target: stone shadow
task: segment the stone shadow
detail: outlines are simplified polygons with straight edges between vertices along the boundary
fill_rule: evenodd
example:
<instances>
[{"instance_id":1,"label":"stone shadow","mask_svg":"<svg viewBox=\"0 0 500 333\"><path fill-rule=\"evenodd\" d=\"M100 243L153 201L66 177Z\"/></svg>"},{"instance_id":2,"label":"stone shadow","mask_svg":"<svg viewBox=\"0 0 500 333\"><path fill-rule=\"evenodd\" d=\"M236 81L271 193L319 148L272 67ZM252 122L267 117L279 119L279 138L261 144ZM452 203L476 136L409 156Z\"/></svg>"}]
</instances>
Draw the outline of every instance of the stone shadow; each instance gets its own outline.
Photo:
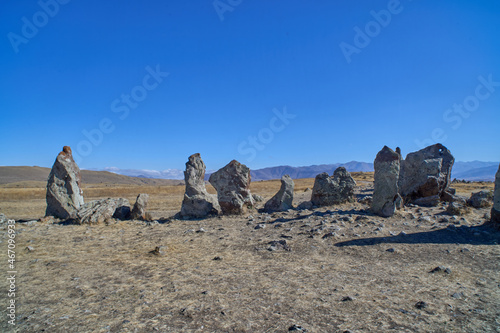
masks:
<instances>
[{"instance_id":1,"label":"stone shadow","mask_svg":"<svg viewBox=\"0 0 500 333\"><path fill-rule=\"evenodd\" d=\"M335 243L335 246L339 247L350 246L369 246L379 244L388 244L392 243L409 244L459 244L482 245L496 245L500 243L500 231L496 229L489 223L476 226L463 226L457 227L454 225L450 225L446 228L423 232L408 234L400 234L395 236L364 238Z\"/></svg>"}]
</instances>

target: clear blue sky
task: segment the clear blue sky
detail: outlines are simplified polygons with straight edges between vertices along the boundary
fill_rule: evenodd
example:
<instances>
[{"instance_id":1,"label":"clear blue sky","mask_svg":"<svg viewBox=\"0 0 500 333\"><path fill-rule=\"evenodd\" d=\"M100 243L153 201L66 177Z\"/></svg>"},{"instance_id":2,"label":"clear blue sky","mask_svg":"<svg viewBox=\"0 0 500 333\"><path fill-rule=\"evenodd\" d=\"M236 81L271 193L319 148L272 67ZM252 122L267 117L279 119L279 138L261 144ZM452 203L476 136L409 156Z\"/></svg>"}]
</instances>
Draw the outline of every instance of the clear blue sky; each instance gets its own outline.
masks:
<instances>
[{"instance_id":1,"label":"clear blue sky","mask_svg":"<svg viewBox=\"0 0 500 333\"><path fill-rule=\"evenodd\" d=\"M43 6L36 1L10 1L0 3L0 153L0 165L36 165L50 167L63 145L70 145L79 156L80 168L92 168L183 169L189 154L200 152L209 169L218 169L234 158L254 169L268 166L325 164L355 160L371 162L383 145L401 146L404 155L420 148L419 142L442 141L459 160L500 161L500 2L455 0L347 1L307 0L273 1L228 0L212 1L111 1L42 0ZM469 111L452 106L466 103ZM282 116L285 108L289 118L277 118L276 112ZM91 141L84 134L84 130L94 134Z\"/></svg>"}]
</instances>

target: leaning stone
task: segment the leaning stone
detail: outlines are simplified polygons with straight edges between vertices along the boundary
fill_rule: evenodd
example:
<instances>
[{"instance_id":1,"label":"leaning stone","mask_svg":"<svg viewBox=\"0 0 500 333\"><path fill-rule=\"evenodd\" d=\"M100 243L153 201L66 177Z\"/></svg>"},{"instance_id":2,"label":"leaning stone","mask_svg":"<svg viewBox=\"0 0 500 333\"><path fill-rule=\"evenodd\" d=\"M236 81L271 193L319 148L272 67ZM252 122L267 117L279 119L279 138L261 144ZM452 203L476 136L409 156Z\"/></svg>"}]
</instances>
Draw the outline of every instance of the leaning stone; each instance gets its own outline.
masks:
<instances>
[{"instance_id":1,"label":"leaning stone","mask_svg":"<svg viewBox=\"0 0 500 333\"><path fill-rule=\"evenodd\" d=\"M66 220L69 219L76 219L78 216L78 211L84 204L83 192L80 186L81 180L80 171L72 156L72 152L70 146L64 146L63 151L59 153L50 172L47 184L46 199L47 206L45 216L52 216Z\"/></svg>"},{"instance_id":2,"label":"leaning stone","mask_svg":"<svg viewBox=\"0 0 500 333\"><path fill-rule=\"evenodd\" d=\"M495 180L494 197L494 201L493 206L491 210L491 221L500 227L500 166L499 164L499 168L496 174Z\"/></svg>"},{"instance_id":3,"label":"leaning stone","mask_svg":"<svg viewBox=\"0 0 500 333\"><path fill-rule=\"evenodd\" d=\"M269 212L285 211L294 207L292 205L293 199L294 183L292 179L289 175L284 175L281 179L281 187L279 191L268 201L266 203L263 210Z\"/></svg>"},{"instance_id":4,"label":"leaning stone","mask_svg":"<svg viewBox=\"0 0 500 333\"><path fill-rule=\"evenodd\" d=\"M149 195L144 193L142 193L138 195L130 216L131 220L145 220L145 221L150 219L150 217L146 210L148 205Z\"/></svg>"},{"instance_id":5,"label":"leaning stone","mask_svg":"<svg viewBox=\"0 0 500 333\"><path fill-rule=\"evenodd\" d=\"M202 218L213 215L217 215L221 213L221 209L216 196L208 193L206 189L204 180L206 167L199 153L190 156L188 162L186 162L186 171L184 172L186 188L181 210L181 216L184 218Z\"/></svg>"},{"instance_id":6,"label":"leaning stone","mask_svg":"<svg viewBox=\"0 0 500 333\"><path fill-rule=\"evenodd\" d=\"M467 204L477 209L482 208L491 207L493 203L493 192L489 191L478 191L480 192L475 192L471 194L470 198L467 200Z\"/></svg>"},{"instance_id":7,"label":"leaning stone","mask_svg":"<svg viewBox=\"0 0 500 333\"><path fill-rule=\"evenodd\" d=\"M372 201L372 211L373 213L383 217L389 217L394 214L398 204L401 206L401 198L399 194L398 185L400 166L400 155L385 145L377 155L374 162L374 167L375 171L374 176L374 189Z\"/></svg>"},{"instance_id":8,"label":"leaning stone","mask_svg":"<svg viewBox=\"0 0 500 333\"><path fill-rule=\"evenodd\" d=\"M237 215L244 214L248 208L254 208L254 201L250 191L250 187L251 177L249 168L235 160L232 160L229 164L209 176L209 181L217 191L218 201L223 213L226 214L235 214Z\"/></svg>"},{"instance_id":9,"label":"leaning stone","mask_svg":"<svg viewBox=\"0 0 500 333\"><path fill-rule=\"evenodd\" d=\"M355 182L348 171L343 166L336 169L331 177L325 172L316 176L311 196L311 203L315 206L325 206L343 203L346 202L353 202L355 198L354 194Z\"/></svg>"}]
</instances>

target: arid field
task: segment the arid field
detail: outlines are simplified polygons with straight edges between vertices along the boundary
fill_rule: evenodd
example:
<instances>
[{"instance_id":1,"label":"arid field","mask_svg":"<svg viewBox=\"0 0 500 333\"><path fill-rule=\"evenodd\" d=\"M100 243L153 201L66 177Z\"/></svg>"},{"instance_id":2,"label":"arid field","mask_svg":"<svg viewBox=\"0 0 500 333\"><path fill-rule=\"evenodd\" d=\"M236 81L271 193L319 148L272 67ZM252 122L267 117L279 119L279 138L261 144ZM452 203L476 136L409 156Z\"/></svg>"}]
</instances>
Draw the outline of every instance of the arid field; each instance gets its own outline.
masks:
<instances>
[{"instance_id":1,"label":"arid field","mask_svg":"<svg viewBox=\"0 0 500 333\"><path fill-rule=\"evenodd\" d=\"M299 332L334 332L500 332L500 232L488 225L490 208L472 209L464 216L451 216L445 212L446 206L430 208L411 206L399 211L391 219L371 215L368 205L359 202L308 210L298 210L269 214L256 210L240 217L227 216L198 220L178 220L172 217L180 210L184 185L155 185L83 184L85 200L113 197L125 197L133 204L138 193L149 193L150 199L148 209L155 221L114 221L106 225L69 225L50 220L41 220L45 211L45 184L41 182L19 182L0 185L0 212L16 222L16 326L9 325L6 310L7 279L1 278L2 303L0 332L286 332L294 326ZM373 173L353 173L358 200L373 192ZM264 196L257 209L279 189L280 181L254 181L251 186L252 193ZM314 179L295 179L295 206L309 199ZM468 196L474 191L494 189L492 183L451 184L459 195ZM2 224L0 260L7 263L7 226ZM207 185L209 193L216 193L211 186Z\"/></svg>"}]
</instances>

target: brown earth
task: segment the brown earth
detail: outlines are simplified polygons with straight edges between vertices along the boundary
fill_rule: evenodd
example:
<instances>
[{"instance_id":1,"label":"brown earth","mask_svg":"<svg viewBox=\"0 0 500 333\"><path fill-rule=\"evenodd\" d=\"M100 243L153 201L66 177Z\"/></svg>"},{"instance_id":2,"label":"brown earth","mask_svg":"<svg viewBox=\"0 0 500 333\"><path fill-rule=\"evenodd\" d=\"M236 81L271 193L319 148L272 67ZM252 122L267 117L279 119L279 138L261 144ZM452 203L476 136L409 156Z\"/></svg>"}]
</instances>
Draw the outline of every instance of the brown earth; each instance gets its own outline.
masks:
<instances>
[{"instance_id":1,"label":"brown earth","mask_svg":"<svg viewBox=\"0 0 500 333\"><path fill-rule=\"evenodd\" d=\"M29 221L16 223L16 330L22 332L262 332L285 332L295 323L311 332L491 332L500 332L500 233L486 224L489 209L472 210L465 216L448 216L443 205L433 208L407 207L389 219L372 216L367 205L356 203L306 210L292 210L282 213L267 214L253 211L241 217L226 217L184 221L171 218L180 209L184 186L104 186L93 184L84 186L85 201L106 197L126 197L133 203L138 193L150 193L150 211L158 222L116 221L107 225L85 226ZM28 220L41 218L45 209L44 188L0 188L0 212L11 218ZM252 192L268 199L279 189L280 181L252 182ZM309 199L314 179L295 180L295 204ZM372 193L372 174L356 173L358 199ZM453 184L462 196L484 188L492 189L492 183ZM0 261L7 263L7 232L1 232ZM269 241L285 240L290 250L269 251ZM6 306L1 306L0 331L12 330L6 319ZM428 273L437 266L449 268L450 272ZM8 290L6 279L1 278L0 290ZM149 253L158 246L164 247L160 255ZM425 301L426 307L416 308L418 301ZM6 292L0 299L6 304Z\"/></svg>"}]
</instances>

